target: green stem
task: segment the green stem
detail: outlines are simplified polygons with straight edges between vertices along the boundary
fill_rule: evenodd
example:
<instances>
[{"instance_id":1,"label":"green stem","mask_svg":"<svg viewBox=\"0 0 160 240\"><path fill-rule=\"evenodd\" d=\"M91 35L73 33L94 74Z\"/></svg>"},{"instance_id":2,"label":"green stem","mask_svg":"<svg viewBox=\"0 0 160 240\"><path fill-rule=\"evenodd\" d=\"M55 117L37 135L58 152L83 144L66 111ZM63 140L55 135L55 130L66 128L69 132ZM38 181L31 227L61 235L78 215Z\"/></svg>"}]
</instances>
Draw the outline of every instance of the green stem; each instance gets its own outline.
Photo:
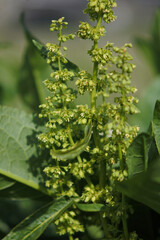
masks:
<instances>
[{"instance_id":1,"label":"green stem","mask_svg":"<svg viewBox=\"0 0 160 240\"><path fill-rule=\"evenodd\" d=\"M104 213L100 212L100 218L104 232L105 236L105 239L107 240L109 236L108 235L107 222L105 218L104 219L103 214Z\"/></svg>"},{"instance_id":2,"label":"green stem","mask_svg":"<svg viewBox=\"0 0 160 240\"><path fill-rule=\"evenodd\" d=\"M74 240L72 235L69 235L69 240Z\"/></svg>"},{"instance_id":3,"label":"green stem","mask_svg":"<svg viewBox=\"0 0 160 240\"><path fill-rule=\"evenodd\" d=\"M104 189L106 184L106 160L105 159L101 159L101 161L99 165L99 184L101 189Z\"/></svg>"},{"instance_id":4,"label":"green stem","mask_svg":"<svg viewBox=\"0 0 160 240\"><path fill-rule=\"evenodd\" d=\"M95 86L91 94L91 109L95 109L96 107L96 100L97 94L96 87L97 83L98 69L98 62L94 62L93 67L93 77L92 79L95 85ZM99 164L99 180L100 188L105 188L106 180L106 164L105 160L101 160ZM93 136L96 147L97 145L100 149L101 148L100 143L100 141L98 132L95 125L94 127L93 125ZM107 223L105 218L103 218L103 214L101 212L100 214L100 218L104 232L106 238L107 240L108 232L107 227ZM96 29L99 29L101 25L102 19L102 18L101 14L99 14L97 22ZM93 49L97 49L98 47L98 41L94 41Z\"/></svg>"},{"instance_id":5,"label":"green stem","mask_svg":"<svg viewBox=\"0 0 160 240\"><path fill-rule=\"evenodd\" d=\"M129 235L126 216L126 211L124 210L122 217L123 232L124 236L124 240L129 240ZM121 145L118 143L118 151L120 163L120 166L121 170L124 170L125 166L125 164L122 153ZM125 209L125 196L122 192L122 209Z\"/></svg>"}]
</instances>

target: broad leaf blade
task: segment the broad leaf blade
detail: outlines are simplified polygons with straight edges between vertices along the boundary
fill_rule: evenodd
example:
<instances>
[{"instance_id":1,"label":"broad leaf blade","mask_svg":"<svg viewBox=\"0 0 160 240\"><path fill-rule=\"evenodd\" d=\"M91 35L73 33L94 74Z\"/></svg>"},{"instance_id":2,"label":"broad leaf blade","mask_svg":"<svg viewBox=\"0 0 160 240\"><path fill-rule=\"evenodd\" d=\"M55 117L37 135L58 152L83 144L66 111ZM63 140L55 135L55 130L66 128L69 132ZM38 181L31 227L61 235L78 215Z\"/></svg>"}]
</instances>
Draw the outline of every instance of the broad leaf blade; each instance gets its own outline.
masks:
<instances>
[{"instance_id":1,"label":"broad leaf blade","mask_svg":"<svg viewBox=\"0 0 160 240\"><path fill-rule=\"evenodd\" d=\"M0 190L2 190L10 187L14 185L15 183L15 181L2 175L0 175ZM1 193L0 196L1 198Z\"/></svg>"},{"instance_id":2,"label":"broad leaf blade","mask_svg":"<svg viewBox=\"0 0 160 240\"><path fill-rule=\"evenodd\" d=\"M155 139L156 145L159 153L160 155L160 102L159 99L156 103L154 111L154 115L152 125L152 129Z\"/></svg>"},{"instance_id":3,"label":"broad leaf blade","mask_svg":"<svg viewBox=\"0 0 160 240\"><path fill-rule=\"evenodd\" d=\"M129 197L146 205L153 209L157 212L160 213L160 164L160 158L158 158L150 167L146 172L138 174L133 177L127 181L125 182L119 183L117 184L118 188L118 190L122 192L128 196Z\"/></svg>"},{"instance_id":4,"label":"broad leaf blade","mask_svg":"<svg viewBox=\"0 0 160 240\"><path fill-rule=\"evenodd\" d=\"M142 133L136 137L128 149L126 157L126 160L128 168L129 177L130 177L138 173L142 172L147 169L148 163L148 155L152 140L152 139L148 134Z\"/></svg>"},{"instance_id":5,"label":"broad leaf blade","mask_svg":"<svg viewBox=\"0 0 160 240\"><path fill-rule=\"evenodd\" d=\"M73 200L66 200L63 198L59 199L55 200L57 201L51 202L49 203L44 206L36 211L31 215L26 218L19 224L14 228L11 231L7 236L2 239L4 240L28 240L26 239L33 240L38 239L38 238L44 231L52 221L54 221L65 211L73 204Z\"/></svg>"},{"instance_id":6,"label":"broad leaf blade","mask_svg":"<svg viewBox=\"0 0 160 240\"><path fill-rule=\"evenodd\" d=\"M43 191L49 194L43 186L44 182L43 170L46 164L44 160L48 156L43 156L37 147L37 139L36 134L38 133L39 129L33 121L34 117L30 114L27 114L18 110L7 107L0 107L0 174L27 185L37 190Z\"/></svg>"},{"instance_id":7,"label":"broad leaf blade","mask_svg":"<svg viewBox=\"0 0 160 240\"><path fill-rule=\"evenodd\" d=\"M61 63L62 69L66 68L67 69L74 72L77 76L77 74L79 71L79 69L77 65L76 65L66 58L67 62L68 63ZM48 51L46 47L36 40L33 40L34 45L35 45L40 52L43 58L46 59L47 59L47 57ZM58 62L54 62L56 63L51 63L51 66L54 71L57 70L58 70Z\"/></svg>"},{"instance_id":8,"label":"broad leaf blade","mask_svg":"<svg viewBox=\"0 0 160 240\"><path fill-rule=\"evenodd\" d=\"M87 146L90 140L92 132L92 124L90 121L89 126L87 126L88 130L88 132L86 136L80 141L71 147L70 149L66 150L51 150L51 154L52 156L57 158L58 159L64 160L67 159L72 159L76 157L82 153L85 149Z\"/></svg>"}]
</instances>

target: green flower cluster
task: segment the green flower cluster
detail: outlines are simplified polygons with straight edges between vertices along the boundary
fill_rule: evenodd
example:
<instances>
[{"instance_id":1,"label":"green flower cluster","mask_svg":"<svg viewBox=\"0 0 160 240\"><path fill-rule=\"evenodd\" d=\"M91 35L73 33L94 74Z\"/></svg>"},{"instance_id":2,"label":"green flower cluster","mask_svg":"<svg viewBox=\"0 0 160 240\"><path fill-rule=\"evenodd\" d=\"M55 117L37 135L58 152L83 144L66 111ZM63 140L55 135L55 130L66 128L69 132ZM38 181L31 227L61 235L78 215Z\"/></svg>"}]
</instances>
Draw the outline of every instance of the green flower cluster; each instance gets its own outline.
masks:
<instances>
[{"instance_id":1,"label":"green flower cluster","mask_svg":"<svg viewBox=\"0 0 160 240\"><path fill-rule=\"evenodd\" d=\"M109 23L115 20L116 18L112 9L113 8L117 6L116 1L114 0L88 0L89 2L87 7L88 8L84 10L84 14L85 13L89 15L91 20L94 21L99 18L97 17L100 15L101 15L103 19L106 23Z\"/></svg>"},{"instance_id":2,"label":"green flower cluster","mask_svg":"<svg viewBox=\"0 0 160 240\"><path fill-rule=\"evenodd\" d=\"M122 236L129 240L127 229L125 225L130 209L123 196L116 190L115 183L125 180L128 176L126 162L126 153L129 146L137 134L138 130L138 126L131 126L127 123L128 115L137 113L138 111L135 105L138 101L132 94L136 92L135 88L131 86L131 74L135 67L132 62L132 56L126 51L132 44L126 44L119 48L108 42L104 47L98 47L98 40L105 34L105 28L101 25L103 20L108 23L115 20L112 8L116 6L115 0L89 0L88 6L85 11L96 24L93 28L89 23L81 22L77 35L81 39L90 39L93 43L92 48L88 52L91 58L93 65L93 72L89 73L85 70L79 70L78 74L71 69L65 67L67 60L63 51L67 50L62 44L66 41L74 38L74 34L62 35L62 29L66 28L67 24L63 18L52 22L50 29L52 31L57 31L58 44L45 44L48 51L47 60L48 64L57 64L57 70L51 73L50 78L44 81L45 86L51 93L44 104L40 105L41 110L40 117L47 119L46 125L47 131L38 136L42 145L49 149L51 154L52 164L43 169L47 176L46 186L55 189L55 195L59 197L64 196L74 198L76 202L85 203L100 203L106 206L105 212L95 213L91 216L83 214L75 208L64 213L55 223L60 234L68 234L71 240L76 232L86 231L87 226L95 224L103 227L106 239L111 240L123 239ZM85 92L89 92L91 100L90 105L75 105L75 100L79 95L83 95ZM75 82L76 90L69 87L69 81ZM92 136L87 137L89 126ZM135 233L130 235L130 239L134 239ZM121 222L124 230L120 231ZM101 101L101 104L97 105L97 100ZM82 150L83 142L87 142ZM111 95L114 94L114 101ZM73 150L75 154L70 154Z\"/></svg>"}]
</instances>

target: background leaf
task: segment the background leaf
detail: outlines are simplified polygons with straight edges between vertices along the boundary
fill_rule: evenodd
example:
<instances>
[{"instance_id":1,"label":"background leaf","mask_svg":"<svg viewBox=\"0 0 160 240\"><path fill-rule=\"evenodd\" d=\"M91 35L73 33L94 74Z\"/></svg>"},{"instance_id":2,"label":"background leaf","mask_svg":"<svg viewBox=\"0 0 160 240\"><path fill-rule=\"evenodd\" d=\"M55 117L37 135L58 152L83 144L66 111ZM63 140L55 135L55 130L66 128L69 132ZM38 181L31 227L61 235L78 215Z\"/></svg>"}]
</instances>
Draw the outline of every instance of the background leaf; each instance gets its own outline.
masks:
<instances>
[{"instance_id":1,"label":"background leaf","mask_svg":"<svg viewBox=\"0 0 160 240\"><path fill-rule=\"evenodd\" d=\"M138 173L142 172L147 169L148 163L148 155L152 140L152 139L149 135L145 133L141 133L136 137L130 146L127 151L126 160L128 168L129 177L130 177Z\"/></svg>"},{"instance_id":2,"label":"background leaf","mask_svg":"<svg viewBox=\"0 0 160 240\"><path fill-rule=\"evenodd\" d=\"M56 201L48 203L36 211L31 215L26 218L19 224L14 228L11 231L7 236L2 239L4 240L23 240L27 239L32 240L38 239L38 238L48 226L51 222L55 221L59 216L73 204L73 200L67 200L64 198L60 198L62 199L57 199Z\"/></svg>"},{"instance_id":3,"label":"background leaf","mask_svg":"<svg viewBox=\"0 0 160 240\"><path fill-rule=\"evenodd\" d=\"M118 188L118 190L122 192L129 197L148 206L157 212L160 213L160 164L160 158L158 158L150 167L147 171L136 175L127 181L125 182L119 183L117 184Z\"/></svg>"},{"instance_id":4,"label":"background leaf","mask_svg":"<svg viewBox=\"0 0 160 240\"><path fill-rule=\"evenodd\" d=\"M20 70L18 86L18 89L22 99L27 106L31 109L35 111L39 111L39 105L45 101L45 98L48 94L45 89L43 85L43 81L49 76L51 71L50 67L46 62L40 55L37 49L33 43L32 40L36 38L30 33L26 26L24 18L24 14L22 14L21 17L21 22L25 35L27 43L26 50L25 48L24 56L21 69Z\"/></svg>"},{"instance_id":5,"label":"background leaf","mask_svg":"<svg viewBox=\"0 0 160 240\"><path fill-rule=\"evenodd\" d=\"M135 41L137 45L142 52L154 71L156 75L159 74L160 74L160 63L159 58L160 60L160 10L158 9L153 20L150 37L149 39L136 38Z\"/></svg>"},{"instance_id":6,"label":"background leaf","mask_svg":"<svg viewBox=\"0 0 160 240\"><path fill-rule=\"evenodd\" d=\"M147 89L144 92L142 97L137 105L137 107L140 111L140 113L135 115L130 119L132 123L133 124L138 125L140 128L140 132L144 132L148 131L149 125L151 120L153 119L154 107L157 100L158 99L160 99L160 76L157 76Z\"/></svg>"},{"instance_id":7,"label":"background leaf","mask_svg":"<svg viewBox=\"0 0 160 240\"><path fill-rule=\"evenodd\" d=\"M67 63L63 63L61 62L62 69L66 68L67 69L74 72L77 76L77 74L79 71L79 69L77 65L73 63L69 60L66 57ZM33 43L37 48L40 52L43 58L46 59L47 59L47 57L48 51L46 47L36 40L34 38ZM58 66L58 62L53 63L53 62L50 64L52 69L55 71L59 69Z\"/></svg>"},{"instance_id":8,"label":"background leaf","mask_svg":"<svg viewBox=\"0 0 160 240\"><path fill-rule=\"evenodd\" d=\"M2 190L10 187L14 185L15 183L15 181L2 175L0 175L0 190Z\"/></svg>"},{"instance_id":9,"label":"background leaf","mask_svg":"<svg viewBox=\"0 0 160 240\"><path fill-rule=\"evenodd\" d=\"M49 159L47 155L43 155L37 147L37 138L36 133L37 135L40 129L35 122L33 115L27 114L18 110L7 107L0 107L0 174L1 174L15 180L27 185L37 190L43 191L49 194L44 186L44 180L43 171L45 164L46 166L45 159Z\"/></svg>"},{"instance_id":10,"label":"background leaf","mask_svg":"<svg viewBox=\"0 0 160 240\"><path fill-rule=\"evenodd\" d=\"M156 145L159 153L160 155L160 101L157 101L155 107L154 111L154 115L152 125L152 129L155 139Z\"/></svg>"},{"instance_id":11,"label":"background leaf","mask_svg":"<svg viewBox=\"0 0 160 240\"><path fill-rule=\"evenodd\" d=\"M17 182L13 182L15 183L11 185L7 188L1 190L0 193L0 199L4 199L19 200L23 200L30 199L34 200L43 201L48 202L46 201L51 201L51 198L48 196L47 196L39 191L38 191L23 184Z\"/></svg>"}]
</instances>

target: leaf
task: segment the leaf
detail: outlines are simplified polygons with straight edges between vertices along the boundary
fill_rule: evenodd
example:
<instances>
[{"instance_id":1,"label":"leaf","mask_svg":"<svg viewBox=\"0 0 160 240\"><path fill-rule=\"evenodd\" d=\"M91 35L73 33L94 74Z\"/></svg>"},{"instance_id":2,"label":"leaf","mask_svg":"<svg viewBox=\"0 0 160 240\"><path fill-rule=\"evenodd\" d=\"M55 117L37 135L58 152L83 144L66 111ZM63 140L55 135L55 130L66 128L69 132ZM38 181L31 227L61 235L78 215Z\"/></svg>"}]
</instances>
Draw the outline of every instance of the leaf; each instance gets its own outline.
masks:
<instances>
[{"instance_id":1,"label":"leaf","mask_svg":"<svg viewBox=\"0 0 160 240\"><path fill-rule=\"evenodd\" d=\"M156 145L159 153L160 155L160 101L159 99L156 103L154 111L154 115L152 125L152 129L155 139Z\"/></svg>"},{"instance_id":2,"label":"leaf","mask_svg":"<svg viewBox=\"0 0 160 240\"><path fill-rule=\"evenodd\" d=\"M144 92L143 96L140 100L137 106L140 111L140 114L137 114L131 118L131 122L135 125L135 124L139 126L141 132L147 132L151 119L152 121L154 109L156 101L160 98L160 78L158 75L150 85Z\"/></svg>"},{"instance_id":3,"label":"leaf","mask_svg":"<svg viewBox=\"0 0 160 240\"><path fill-rule=\"evenodd\" d=\"M87 227L87 231L88 233L92 240L93 239L98 239L96 240L104 239L104 233L101 227L96 225L91 225Z\"/></svg>"},{"instance_id":4,"label":"leaf","mask_svg":"<svg viewBox=\"0 0 160 240\"><path fill-rule=\"evenodd\" d=\"M160 156L157 160L152 163L146 172L138 174L132 177L132 178L125 182L119 183L117 185L118 190L125 194L129 197L148 206L157 212L160 213Z\"/></svg>"},{"instance_id":5,"label":"leaf","mask_svg":"<svg viewBox=\"0 0 160 240\"><path fill-rule=\"evenodd\" d=\"M45 88L43 82L50 74L51 70L47 63L46 62L40 55L37 49L33 43L32 40L34 38L27 28L24 18L24 13L23 15L22 13L20 21L21 19L22 28L23 28L27 43L26 48L24 53L24 57L22 65L20 71L19 81L18 84L18 88L21 95L22 99L26 105L32 109L32 110L37 111L39 110L39 105L44 102L45 102L45 98L48 94L48 93Z\"/></svg>"},{"instance_id":6,"label":"leaf","mask_svg":"<svg viewBox=\"0 0 160 240\"><path fill-rule=\"evenodd\" d=\"M66 58L67 62L68 63L61 63L62 69L66 68L67 69L74 72L77 76L77 74L79 71L79 69L77 65L76 65ZM40 52L43 58L46 59L47 59L48 49L46 47L36 40L33 40L34 45L35 45ZM52 68L54 71L57 70L58 70L58 62L54 63L53 62L50 64Z\"/></svg>"},{"instance_id":7,"label":"leaf","mask_svg":"<svg viewBox=\"0 0 160 240\"><path fill-rule=\"evenodd\" d=\"M86 127L88 131L87 135L80 141L75 144L70 148L67 150L51 150L51 153L52 157L57 157L55 158L63 160L66 159L72 159L76 157L82 153L84 151L88 144L90 140L92 132L92 124L91 121L87 127L86 125Z\"/></svg>"},{"instance_id":8,"label":"leaf","mask_svg":"<svg viewBox=\"0 0 160 240\"><path fill-rule=\"evenodd\" d=\"M44 160L48 157L43 155L37 147L37 139L36 135L40 129L36 124L33 115L22 112L18 110L7 107L0 107L0 174L10 178L33 188L41 191L49 195L49 193L44 186L44 181L43 170L46 165Z\"/></svg>"},{"instance_id":9,"label":"leaf","mask_svg":"<svg viewBox=\"0 0 160 240\"><path fill-rule=\"evenodd\" d=\"M73 200L66 200L65 198L61 198L47 204L42 207L26 218L14 228L11 231L7 236L2 239L5 240L23 240L27 239L32 240L38 239L38 238L44 231L49 225L50 223L54 221L65 211L73 204Z\"/></svg>"},{"instance_id":10,"label":"leaf","mask_svg":"<svg viewBox=\"0 0 160 240\"><path fill-rule=\"evenodd\" d=\"M16 182L12 182L15 183L11 185L7 188L0 191L0 199L4 199L19 200L24 200L29 199L41 201L46 201L44 202L51 200L51 198L50 197L43 194L41 192L27 186L23 184Z\"/></svg>"},{"instance_id":11,"label":"leaf","mask_svg":"<svg viewBox=\"0 0 160 240\"><path fill-rule=\"evenodd\" d=\"M149 63L153 69L156 75L160 74L160 66L159 61L160 57L160 10L158 9L154 17L153 21L150 35L150 39L146 39L136 38L135 41L137 45L142 52Z\"/></svg>"},{"instance_id":12,"label":"leaf","mask_svg":"<svg viewBox=\"0 0 160 240\"><path fill-rule=\"evenodd\" d=\"M106 211L106 207L107 208L105 205L97 203L91 204L86 204L76 203L76 205L78 208L79 209L82 211L87 212L101 212Z\"/></svg>"},{"instance_id":13,"label":"leaf","mask_svg":"<svg viewBox=\"0 0 160 240\"><path fill-rule=\"evenodd\" d=\"M157 74L160 74L160 66L159 62L160 56L159 58L160 54L160 11L158 8L157 10L153 20L151 32L152 39L153 53L154 53L155 65L157 72Z\"/></svg>"},{"instance_id":14,"label":"leaf","mask_svg":"<svg viewBox=\"0 0 160 240\"><path fill-rule=\"evenodd\" d=\"M152 140L152 139L149 135L145 133L141 133L135 138L130 146L127 151L126 160L128 168L129 177L130 177L138 173L142 172L147 169L148 163L148 155Z\"/></svg>"},{"instance_id":15,"label":"leaf","mask_svg":"<svg viewBox=\"0 0 160 240\"><path fill-rule=\"evenodd\" d=\"M15 181L2 175L0 175L0 190L2 190L10 187L14 185L15 183ZM0 196L1 198L1 193Z\"/></svg>"},{"instance_id":16,"label":"leaf","mask_svg":"<svg viewBox=\"0 0 160 240\"><path fill-rule=\"evenodd\" d=\"M139 49L142 53L143 55L144 53L145 58L151 66L153 68L154 72L158 72L157 71L155 64L154 54L152 46L152 43L148 40L140 38L136 38L135 41L135 42Z\"/></svg>"}]
</instances>

